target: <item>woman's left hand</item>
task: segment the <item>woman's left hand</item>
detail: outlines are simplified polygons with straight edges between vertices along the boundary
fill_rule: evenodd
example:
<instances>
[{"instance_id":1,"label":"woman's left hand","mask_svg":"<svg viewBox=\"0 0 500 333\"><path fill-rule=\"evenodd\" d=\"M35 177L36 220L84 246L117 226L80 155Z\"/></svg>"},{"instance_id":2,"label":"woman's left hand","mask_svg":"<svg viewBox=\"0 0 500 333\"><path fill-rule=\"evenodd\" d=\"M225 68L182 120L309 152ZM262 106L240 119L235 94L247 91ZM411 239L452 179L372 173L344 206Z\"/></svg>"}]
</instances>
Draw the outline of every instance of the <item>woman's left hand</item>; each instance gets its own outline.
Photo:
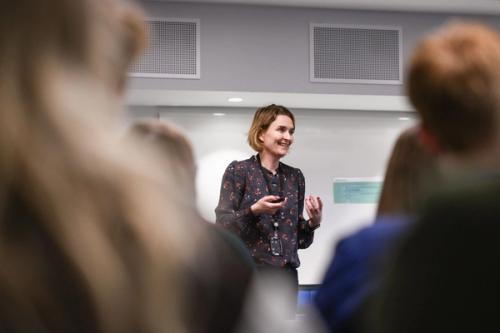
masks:
<instances>
[{"instance_id":1,"label":"woman's left hand","mask_svg":"<svg viewBox=\"0 0 500 333\"><path fill-rule=\"evenodd\" d=\"M320 198L320 197L309 196L305 198L305 204L307 213L310 219L309 224L310 228L315 228L319 226L321 222L322 216L322 210L323 204Z\"/></svg>"}]
</instances>

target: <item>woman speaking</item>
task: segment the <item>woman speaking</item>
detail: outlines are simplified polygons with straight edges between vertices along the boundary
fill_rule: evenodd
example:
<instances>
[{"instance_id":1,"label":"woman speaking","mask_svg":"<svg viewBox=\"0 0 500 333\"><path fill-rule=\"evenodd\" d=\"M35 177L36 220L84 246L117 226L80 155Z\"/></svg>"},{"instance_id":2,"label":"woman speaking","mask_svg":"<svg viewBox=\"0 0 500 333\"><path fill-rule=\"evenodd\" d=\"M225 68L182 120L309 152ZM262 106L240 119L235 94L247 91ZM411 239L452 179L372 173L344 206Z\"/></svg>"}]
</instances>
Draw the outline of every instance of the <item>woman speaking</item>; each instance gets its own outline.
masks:
<instances>
[{"instance_id":1,"label":"woman speaking","mask_svg":"<svg viewBox=\"0 0 500 333\"><path fill-rule=\"evenodd\" d=\"M321 225L322 203L319 197L309 196L305 199L305 178L300 170L279 162L287 154L293 142L295 127L294 115L285 107L273 104L257 110L248 134L248 144L259 153L246 160L232 162L226 169L222 180L219 203L216 209L216 223L236 233L244 242L252 255L258 270L279 270L291 277L296 289L298 288L297 266L301 265L296 250L306 248L312 243L315 229ZM309 220L303 218L304 201Z\"/></svg>"}]
</instances>

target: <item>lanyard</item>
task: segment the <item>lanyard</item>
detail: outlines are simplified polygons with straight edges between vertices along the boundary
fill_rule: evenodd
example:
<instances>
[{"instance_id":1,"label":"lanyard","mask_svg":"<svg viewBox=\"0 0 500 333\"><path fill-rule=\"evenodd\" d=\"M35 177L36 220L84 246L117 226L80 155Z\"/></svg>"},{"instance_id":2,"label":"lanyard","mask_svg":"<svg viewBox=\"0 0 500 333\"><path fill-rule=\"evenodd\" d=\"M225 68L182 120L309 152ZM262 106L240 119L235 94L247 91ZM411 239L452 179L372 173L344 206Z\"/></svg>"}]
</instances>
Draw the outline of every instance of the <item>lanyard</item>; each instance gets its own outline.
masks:
<instances>
[{"instance_id":1,"label":"lanyard","mask_svg":"<svg viewBox=\"0 0 500 333\"><path fill-rule=\"evenodd\" d=\"M270 181L270 177L265 173L269 173L270 172L261 165L261 161L259 155L256 155L256 158L259 164L260 170L266 184L266 186L268 194L273 195L277 195L281 198L283 197L284 181L284 176L282 172L278 172L279 184L273 183ZM277 185L279 186L278 191L272 191L273 185ZM278 167L279 171L280 167Z\"/></svg>"},{"instance_id":2,"label":"lanyard","mask_svg":"<svg viewBox=\"0 0 500 333\"><path fill-rule=\"evenodd\" d=\"M276 192L281 199L284 195L283 191L284 187L284 176L282 172L277 172L279 180L279 184L271 182L269 175L267 175L268 171L263 167L261 163L260 157L257 153L256 157L259 164L260 170L266 184L268 194L276 195ZM284 214L280 209L272 216L272 220L274 229L274 235L277 237L279 224L280 216ZM272 191L274 185L278 185L279 187L277 191ZM280 169L278 166L278 170Z\"/></svg>"}]
</instances>

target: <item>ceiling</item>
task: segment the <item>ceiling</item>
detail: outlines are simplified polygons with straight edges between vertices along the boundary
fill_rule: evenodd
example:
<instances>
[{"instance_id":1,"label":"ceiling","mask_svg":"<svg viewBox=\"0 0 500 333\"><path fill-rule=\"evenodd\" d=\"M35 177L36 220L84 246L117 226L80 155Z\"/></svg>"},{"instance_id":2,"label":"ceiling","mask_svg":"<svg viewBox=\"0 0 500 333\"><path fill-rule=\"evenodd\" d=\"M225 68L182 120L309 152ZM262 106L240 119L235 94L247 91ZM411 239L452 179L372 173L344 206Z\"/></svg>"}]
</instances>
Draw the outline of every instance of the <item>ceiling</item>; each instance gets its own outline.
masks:
<instances>
[{"instance_id":1,"label":"ceiling","mask_svg":"<svg viewBox=\"0 0 500 333\"><path fill-rule=\"evenodd\" d=\"M283 6L299 7L318 8L352 9L367 10L411 11L445 13L485 14L500 15L500 0L420 0L416 1L406 0L140 0L144 1L174 2L211 3L235 4L258 5Z\"/></svg>"}]
</instances>

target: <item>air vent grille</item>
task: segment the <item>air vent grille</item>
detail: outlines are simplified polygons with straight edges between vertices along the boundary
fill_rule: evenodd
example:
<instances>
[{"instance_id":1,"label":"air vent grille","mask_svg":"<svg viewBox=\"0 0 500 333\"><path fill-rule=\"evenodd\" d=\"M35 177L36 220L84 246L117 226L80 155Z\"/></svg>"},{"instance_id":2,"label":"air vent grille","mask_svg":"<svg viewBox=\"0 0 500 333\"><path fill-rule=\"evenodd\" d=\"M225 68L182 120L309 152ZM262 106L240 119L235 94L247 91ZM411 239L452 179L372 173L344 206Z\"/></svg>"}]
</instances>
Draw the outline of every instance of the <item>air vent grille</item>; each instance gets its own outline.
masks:
<instances>
[{"instance_id":1,"label":"air vent grille","mask_svg":"<svg viewBox=\"0 0 500 333\"><path fill-rule=\"evenodd\" d=\"M149 37L149 46L141 58L131 67L131 76L150 77L200 79L200 29L199 20L195 19L164 19L162 20L149 20L145 22Z\"/></svg>"},{"instance_id":2,"label":"air vent grille","mask_svg":"<svg viewBox=\"0 0 500 333\"><path fill-rule=\"evenodd\" d=\"M311 72L311 82L339 82L393 84L402 84L402 70L401 29L390 27L375 27L315 24L311 24L310 32Z\"/></svg>"}]
</instances>

